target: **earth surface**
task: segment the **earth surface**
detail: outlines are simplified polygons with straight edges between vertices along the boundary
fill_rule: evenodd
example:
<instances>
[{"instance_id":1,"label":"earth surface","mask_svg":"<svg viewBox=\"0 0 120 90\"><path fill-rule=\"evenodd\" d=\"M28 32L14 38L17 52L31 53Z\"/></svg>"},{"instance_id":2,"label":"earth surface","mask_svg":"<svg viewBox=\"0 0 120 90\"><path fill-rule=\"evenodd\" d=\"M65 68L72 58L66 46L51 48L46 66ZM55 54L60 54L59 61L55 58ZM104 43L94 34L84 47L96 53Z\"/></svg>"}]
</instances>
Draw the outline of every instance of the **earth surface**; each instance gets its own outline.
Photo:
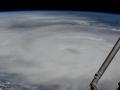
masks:
<instances>
[{"instance_id":1,"label":"earth surface","mask_svg":"<svg viewBox=\"0 0 120 90\"><path fill-rule=\"evenodd\" d=\"M94 75L97 71L115 43L120 35L120 15L90 12L65 11L22 11L20 12L1 12L0 15L0 90L90 90L89 85ZM102 90L116 90L118 81L120 80L120 71L119 73L120 65L120 51L118 53L109 67L101 79L99 83Z\"/></svg>"}]
</instances>

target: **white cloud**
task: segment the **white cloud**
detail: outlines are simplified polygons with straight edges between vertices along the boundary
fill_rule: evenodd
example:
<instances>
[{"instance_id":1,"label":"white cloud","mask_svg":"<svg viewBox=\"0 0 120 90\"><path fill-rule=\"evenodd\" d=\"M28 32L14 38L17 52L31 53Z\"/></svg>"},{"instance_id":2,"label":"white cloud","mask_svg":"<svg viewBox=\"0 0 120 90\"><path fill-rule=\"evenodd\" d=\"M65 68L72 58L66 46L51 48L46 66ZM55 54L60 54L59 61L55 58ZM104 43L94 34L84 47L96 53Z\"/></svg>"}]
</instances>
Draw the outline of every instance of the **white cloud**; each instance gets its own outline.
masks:
<instances>
[{"instance_id":1,"label":"white cloud","mask_svg":"<svg viewBox=\"0 0 120 90\"><path fill-rule=\"evenodd\" d=\"M10 26L12 22L7 23L6 27L3 27L5 28L0 29L0 63L1 71L13 73L17 73L24 76L27 79L32 83L38 83L42 84L44 83L53 84L57 84L61 86L61 90L67 90L71 87L71 90L86 90L89 88L89 84L94 74L98 69L114 44L116 39L119 36L115 36L111 34L101 33L102 29L102 27L95 24L90 26L85 24L83 27L82 24L79 25L74 22L77 25L65 24L66 25L60 23L68 19L71 23L70 18L72 19L74 18L70 17L71 18L64 17L60 18L60 16L59 15L54 18L57 19L57 25L56 25L49 23L54 21L53 17L48 20L47 24L50 24L50 26L38 27L33 30L32 29L24 30L24 28L18 29L20 28L15 28L15 30L14 30L7 28L7 26ZM109 88L109 90L112 90L114 86L117 82L115 80L120 78L119 76L120 74L118 71L120 62L116 61L120 59L118 55L111 66L108 70L103 77L104 77L101 82L106 82L109 84L109 81L111 81L110 85L109 85L110 87L103 85L104 88ZM17 19L14 14L11 18L15 21L12 23L16 24L15 22L20 20L21 18L25 20L24 16ZM50 18L46 15L47 16L42 17L42 20L36 21L38 25L47 18L47 19ZM34 14L32 18L32 19L41 18L40 14L36 16ZM88 30L88 29L92 29L99 30L97 33L93 31ZM29 27L29 19L28 22L26 21L26 22ZM84 23L88 23L90 22L84 21ZM7 18L10 22L9 18ZM22 14L19 15L22 16ZM3 21L4 23L4 18Z\"/></svg>"}]
</instances>

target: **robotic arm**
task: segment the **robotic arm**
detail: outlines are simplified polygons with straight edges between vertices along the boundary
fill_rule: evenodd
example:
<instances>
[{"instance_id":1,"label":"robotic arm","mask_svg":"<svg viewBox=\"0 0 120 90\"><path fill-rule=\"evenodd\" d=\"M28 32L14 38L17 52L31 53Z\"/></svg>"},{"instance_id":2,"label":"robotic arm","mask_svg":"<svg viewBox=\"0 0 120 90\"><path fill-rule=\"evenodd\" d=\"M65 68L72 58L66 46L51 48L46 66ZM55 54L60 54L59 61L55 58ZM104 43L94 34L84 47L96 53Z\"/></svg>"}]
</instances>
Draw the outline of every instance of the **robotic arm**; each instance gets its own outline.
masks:
<instances>
[{"instance_id":1,"label":"robotic arm","mask_svg":"<svg viewBox=\"0 0 120 90\"><path fill-rule=\"evenodd\" d=\"M115 45L114 46L105 60L98 71L95 75L91 83L90 84L91 90L100 90L99 85L98 87L98 82L106 70L107 68L110 64L113 59L119 50L120 48L120 36L119 38Z\"/></svg>"}]
</instances>

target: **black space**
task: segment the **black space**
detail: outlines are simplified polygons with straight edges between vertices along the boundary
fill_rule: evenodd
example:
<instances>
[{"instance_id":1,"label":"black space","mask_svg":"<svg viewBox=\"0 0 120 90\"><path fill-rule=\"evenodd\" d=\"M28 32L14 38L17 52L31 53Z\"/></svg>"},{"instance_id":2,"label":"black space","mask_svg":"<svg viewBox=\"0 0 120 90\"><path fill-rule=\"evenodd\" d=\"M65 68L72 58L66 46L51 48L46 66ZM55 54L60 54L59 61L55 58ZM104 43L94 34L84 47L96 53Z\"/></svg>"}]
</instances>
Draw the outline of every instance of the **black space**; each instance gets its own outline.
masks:
<instances>
[{"instance_id":1,"label":"black space","mask_svg":"<svg viewBox=\"0 0 120 90\"><path fill-rule=\"evenodd\" d=\"M110 0L17 0L15 1L9 0L10 1L6 0L2 1L4 0L0 1L0 11L14 11L18 10L16 11L21 10L70 10L75 11L73 10L78 11L91 11L98 12L113 13L120 13L120 5L119 0L112 0L114 1Z\"/></svg>"}]
</instances>

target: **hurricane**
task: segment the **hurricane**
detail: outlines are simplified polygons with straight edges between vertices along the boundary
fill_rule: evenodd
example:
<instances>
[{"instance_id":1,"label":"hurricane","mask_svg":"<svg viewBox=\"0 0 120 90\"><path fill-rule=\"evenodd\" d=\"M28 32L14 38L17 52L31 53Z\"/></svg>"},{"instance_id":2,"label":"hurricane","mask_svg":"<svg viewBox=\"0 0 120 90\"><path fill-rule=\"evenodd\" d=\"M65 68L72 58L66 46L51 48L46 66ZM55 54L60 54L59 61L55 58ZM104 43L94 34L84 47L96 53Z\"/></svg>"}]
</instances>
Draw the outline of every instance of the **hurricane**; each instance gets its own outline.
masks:
<instances>
[{"instance_id":1,"label":"hurricane","mask_svg":"<svg viewBox=\"0 0 120 90\"><path fill-rule=\"evenodd\" d=\"M117 40L120 35L120 15L111 14L87 12L67 11L69 12L59 11L22 11L20 12L1 12L0 15L0 90L90 90L89 85L94 75L105 59ZM101 79L99 83L103 90L115 90L120 79L120 71L119 73L120 65L120 51L118 53L109 67Z\"/></svg>"}]
</instances>

